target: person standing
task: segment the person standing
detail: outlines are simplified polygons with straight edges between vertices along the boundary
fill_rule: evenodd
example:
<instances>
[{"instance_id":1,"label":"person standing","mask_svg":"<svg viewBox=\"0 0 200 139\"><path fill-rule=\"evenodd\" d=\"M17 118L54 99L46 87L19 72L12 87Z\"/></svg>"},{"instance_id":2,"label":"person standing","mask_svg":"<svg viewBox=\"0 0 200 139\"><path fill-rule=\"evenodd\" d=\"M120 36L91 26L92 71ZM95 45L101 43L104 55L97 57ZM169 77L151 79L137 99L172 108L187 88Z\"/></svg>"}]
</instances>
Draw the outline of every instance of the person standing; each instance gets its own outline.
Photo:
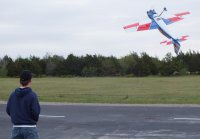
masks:
<instances>
[{"instance_id":1,"label":"person standing","mask_svg":"<svg viewBox=\"0 0 200 139\"><path fill-rule=\"evenodd\" d=\"M20 81L21 87L15 89L11 94L8 100L6 110L7 114L10 116L13 126L11 138L14 139L37 139L39 138L37 128L36 126L39 119L40 110L40 106L37 95L31 88L32 73L28 70L23 70L20 75Z\"/></svg>"}]
</instances>

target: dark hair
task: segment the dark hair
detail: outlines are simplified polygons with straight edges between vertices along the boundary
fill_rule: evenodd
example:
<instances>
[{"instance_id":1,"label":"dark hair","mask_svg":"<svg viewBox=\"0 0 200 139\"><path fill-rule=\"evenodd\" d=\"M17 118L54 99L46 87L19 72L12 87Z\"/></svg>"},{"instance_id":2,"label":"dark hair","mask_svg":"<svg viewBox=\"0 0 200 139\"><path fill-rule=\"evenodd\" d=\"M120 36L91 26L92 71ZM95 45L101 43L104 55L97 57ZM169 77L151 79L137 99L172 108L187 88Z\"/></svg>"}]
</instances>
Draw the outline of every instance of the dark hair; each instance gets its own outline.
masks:
<instances>
[{"instance_id":1,"label":"dark hair","mask_svg":"<svg viewBox=\"0 0 200 139\"><path fill-rule=\"evenodd\" d=\"M23 86L27 86L28 84L31 80L27 81L20 81L20 84Z\"/></svg>"},{"instance_id":2,"label":"dark hair","mask_svg":"<svg viewBox=\"0 0 200 139\"><path fill-rule=\"evenodd\" d=\"M27 84L30 83L32 78L32 74L31 71L27 70L23 70L20 74L20 84L23 86L29 85Z\"/></svg>"}]
</instances>

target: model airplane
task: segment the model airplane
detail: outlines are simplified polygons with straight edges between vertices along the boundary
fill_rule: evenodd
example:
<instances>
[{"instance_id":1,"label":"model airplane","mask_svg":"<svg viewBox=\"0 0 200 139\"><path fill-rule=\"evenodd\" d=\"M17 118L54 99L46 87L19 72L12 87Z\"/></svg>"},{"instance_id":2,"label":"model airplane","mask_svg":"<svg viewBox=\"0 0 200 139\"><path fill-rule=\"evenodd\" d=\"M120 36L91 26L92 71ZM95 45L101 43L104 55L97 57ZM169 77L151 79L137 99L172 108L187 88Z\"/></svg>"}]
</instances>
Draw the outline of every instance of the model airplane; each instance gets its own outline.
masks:
<instances>
[{"instance_id":1,"label":"model airplane","mask_svg":"<svg viewBox=\"0 0 200 139\"><path fill-rule=\"evenodd\" d=\"M162 13L167 10L165 7L159 16L155 11L156 10L151 10L147 11L147 14L151 21L150 23L142 24L137 23L128 25L123 27L125 31L126 30L130 30L139 31L150 30L157 29L165 36L170 40L167 40L163 41L159 44L164 44L168 45L173 44L174 46L174 50L177 55L179 52L180 46L181 46L179 42L185 41L190 36L183 36L179 38L174 37L168 30L167 27L167 25L169 25L178 21L183 20L183 16L189 14L190 14L190 12L186 12L175 14L175 16L167 19L161 17Z\"/></svg>"}]
</instances>

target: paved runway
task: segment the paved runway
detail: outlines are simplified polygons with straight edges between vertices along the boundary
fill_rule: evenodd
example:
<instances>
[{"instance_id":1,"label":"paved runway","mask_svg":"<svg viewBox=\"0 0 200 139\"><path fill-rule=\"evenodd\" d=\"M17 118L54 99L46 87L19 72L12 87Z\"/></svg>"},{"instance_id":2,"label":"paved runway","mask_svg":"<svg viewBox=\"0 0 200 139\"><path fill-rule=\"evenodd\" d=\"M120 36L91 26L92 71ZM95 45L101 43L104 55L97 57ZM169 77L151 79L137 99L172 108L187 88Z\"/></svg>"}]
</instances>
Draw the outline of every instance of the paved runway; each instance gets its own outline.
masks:
<instances>
[{"instance_id":1,"label":"paved runway","mask_svg":"<svg viewBox=\"0 0 200 139\"><path fill-rule=\"evenodd\" d=\"M38 126L40 137L42 139L184 139L200 139L200 106L196 105L189 106L179 105L175 106L169 105L150 105L152 106L144 105L89 105L70 104L66 105L42 105L42 111L40 119ZM11 130L11 125L9 117L5 114L5 104L0 104L0 139L5 139L9 138Z\"/></svg>"}]
</instances>

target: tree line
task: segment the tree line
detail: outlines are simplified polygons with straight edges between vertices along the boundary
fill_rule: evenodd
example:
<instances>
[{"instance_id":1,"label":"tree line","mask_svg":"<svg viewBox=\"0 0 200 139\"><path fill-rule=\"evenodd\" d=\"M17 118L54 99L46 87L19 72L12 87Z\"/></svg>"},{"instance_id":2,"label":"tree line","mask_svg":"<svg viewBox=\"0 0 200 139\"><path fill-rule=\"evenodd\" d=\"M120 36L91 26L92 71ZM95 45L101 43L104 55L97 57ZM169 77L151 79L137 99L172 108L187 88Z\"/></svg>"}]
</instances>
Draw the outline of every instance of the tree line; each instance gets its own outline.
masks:
<instances>
[{"instance_id":1,"label":"tree line","mask_svg":"<svg viewBox=\"0 0 200 139\"><path fill-rule=\"evenodd\" d=\"M43 58L38 57L34 56L30 56L29 58L25 58L19 57L14 60L6 55L0 59L0 77L15 77L19 76L20 70L27 69L32 71L34 75L39 77L46 76L75 77L73 76L87 77L91 77L96 76L94 77L113 76L128 76L133 77L131 76L142 77L151 75L166 76L180 75L195 74L200 74L200 52L190 51L186 53L182 53L177 56L173 57L171 53L167 53L165 57L161 60L156 57L152 57L145 53L138 54L134 52L130 53L130 54L120 58L117 58L113 56L91 55L88 54L84 56L76 56L70 53L65 59L63 56L46 54Z\"/></svg>"}]
</instances>

